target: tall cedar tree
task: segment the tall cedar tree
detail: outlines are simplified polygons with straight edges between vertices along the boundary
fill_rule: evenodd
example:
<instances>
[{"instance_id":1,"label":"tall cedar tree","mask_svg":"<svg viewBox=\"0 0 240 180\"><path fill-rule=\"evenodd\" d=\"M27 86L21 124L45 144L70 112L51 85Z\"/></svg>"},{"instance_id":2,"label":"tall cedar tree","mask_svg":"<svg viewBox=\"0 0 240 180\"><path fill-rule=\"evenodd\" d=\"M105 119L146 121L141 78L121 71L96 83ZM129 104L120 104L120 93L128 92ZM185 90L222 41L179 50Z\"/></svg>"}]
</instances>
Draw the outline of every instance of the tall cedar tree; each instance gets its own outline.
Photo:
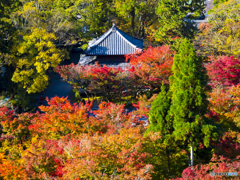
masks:
<instances>
[{"instance_id":1,"label":"tall cedar tree","mask_svg":"<svg viewBox=\"0 0 240 180\"><path fill-rule=\"evenodd\" d=\"M167 168L168 166L168 179L170 175L170 149L169 147L171 143L173 130L173 119L170 115L169 112L171 104L171 98L167 92L167 90L166 86L162 82L161 91L159 94L154 100L151 106L151 108L149 114L150 125L146 132L148 133L151 132L160 132L161 140L162 144L163 142L166 146Z\"/></svg>"},{"instance_id":2,"label":"tall cedar tree","mask_svg":"<svg viewBox=\"0 0 240 180\"><path fill-rule=\"evenodd\" d=\"M166 87L163 83L161 87L161 91L159 94L154 100L151 106L151 108L149 114L150 125L147 131L148 132L160 132L161 138L163 141L167 141L169 139L170 135L173 131L173 128L172 119L169 115L169 112L171 104L171 99L168 94L166 90Z\"/></svg>"},{"instance_id":3,"label":"tall cedar tree","mask_svg":"<svg viewBox=\"0 0 240 180\"><path fill-rule=\"evenodd\" d=\"M186 145L188 144L191 148L191 161L190 165L193 166L193 148L196 148L203 139L204 146L209 147L210 138L215 139L217 136L216 130L216 126L209 124L210 121L203 116L207 113L208 103L206 93L208 78L206 71L204 67L202 62L202 58L197 56L194 48L188 39L184 39L179 48L178 54L175 55L172 70L173 74L170 78L170 90L172 94L172 104L170 108L170 114L173 115L173 125L174 129L173 134L176 140L178 140Z\"/></svg>"}]
</instances>

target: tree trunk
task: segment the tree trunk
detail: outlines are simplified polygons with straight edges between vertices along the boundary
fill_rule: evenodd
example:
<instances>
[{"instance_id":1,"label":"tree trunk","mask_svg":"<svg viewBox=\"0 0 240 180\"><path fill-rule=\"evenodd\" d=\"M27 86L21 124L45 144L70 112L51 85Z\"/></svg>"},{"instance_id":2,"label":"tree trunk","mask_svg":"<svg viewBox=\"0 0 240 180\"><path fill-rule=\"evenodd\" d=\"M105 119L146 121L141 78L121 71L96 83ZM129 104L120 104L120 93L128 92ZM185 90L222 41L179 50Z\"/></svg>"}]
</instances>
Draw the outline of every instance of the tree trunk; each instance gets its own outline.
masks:
<instances>
[{"instance_id":1,"label":"tree trunk","mask_svg":"<svg viewBox=\"0 0 240 180\"><path fill-rule=\"evenodd\" d=\"M14 91L14 84L11 79L12 79L13 74L12 71L12 67L11 66L7 66L6 70L8 82L7 83L7 87L11 95L11 100L13 98L15 94Z\"/></svg>"},{"instance_id":2,"label":"tree trunk","mask_svg":"<svg viewBox=\"0 0 240 180\"><path fill-rule=\"evenodd\" d=\"M191 142L190 152L191 154L191 161L190 166L194 166L193 153L194 153L193 149L192 140Z\"/></svg>"},{"instance_id":3,"label":"tree trunk","mask_svg":"<svg viewBox=\"0 0 240 180\"><path fill-rule=\"evenodd\" d=\"M132 8L131 14L132 16L131 24L132 28L132 36L135 36L135 32L134 31L135 27L134 22L135 24L135 10L133 6Z\"/></svg>"},{"instance_id":4,"label":"tree trunk","mask_svg":"<svg viewBox=\"0 0 240 180\"><path fill-rule=\"evenodd\" d=\"M141 24L142 28L141 26L141 38L143 38L145 34L145 18L143 18ZM145 16L145 15L144 14L144 16Z\"/></svg>"},{"instance_id":5,"label":"tree trunk","mask_svg":"<svg viewBox=\"0 0 240 180\"><path fill-rule=\"evenodd\" d=\"M170 164L169 151L167 147L166 149L167 160L168 172L168 179L170 176Z\"/></svg>"},{"instance_id":6,"label":"tree trunk","mask_svg":"<svg viewBox=\"0 0 240 180\"><path fill-rule=\"evenodd\" d=\"M145 34L145 29L143 24L142 31L142 33L141 37L144 38Z\"/></svg>"}]
</instances>

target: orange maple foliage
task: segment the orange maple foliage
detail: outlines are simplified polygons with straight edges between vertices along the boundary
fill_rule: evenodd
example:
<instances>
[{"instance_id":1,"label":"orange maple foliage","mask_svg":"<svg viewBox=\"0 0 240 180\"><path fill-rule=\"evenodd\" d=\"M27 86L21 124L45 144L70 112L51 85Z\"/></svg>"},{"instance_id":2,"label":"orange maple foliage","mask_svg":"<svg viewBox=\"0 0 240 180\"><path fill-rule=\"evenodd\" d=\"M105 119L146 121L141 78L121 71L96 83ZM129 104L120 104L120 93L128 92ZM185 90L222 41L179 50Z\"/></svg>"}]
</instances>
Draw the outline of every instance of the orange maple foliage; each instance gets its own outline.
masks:
<instances>
[{"instance_id":1,"label":"orange maple foliage","mask_svg":"<svg viewBox=\"0 0 240 180\"><path fill-rule=\"evenodd\" d=\"M14 164L17 163L14 161L5 159L5 157L3 153L0 153L0 179L2 176L4 180L10 180L8 179L15 180L27 180L27 174L24 167L25 166L19 165Z\"/></svg>"},{"instance_id":2,"label":"orange maple foliage","mask_svg":"<svg viewBox=\"0 0 240 180\"><path fill-rule=\"evenodd\" d=\"M237 86L232 86L228 89L216 88L210 93L209 92L210 97L209 98L210 106L210 110L218 114L219 121L229 127L234 128L234 126L240 127L240 120L239 115L240 111L239 106L240 108L240 87L239 85Z\"/></svg>"},{"instance_id":3,"label":"orange maple foliage","mask_svg":"<svg viewBox=\"0 0 240 180\"><path fill-rule=\"evenodd\" d=\"M148 164L146 160L151 155L145 151L143 146L144 138L142 132L142 127L138 127L132 126L132 122L136 115L125 114L124 105L118 105L111 103L102 102L99 106L99 110L91 111L92 103L80 104L71 105L67 98L60 98L56 97L49 100L47 99L49 106L40 106L39 108L43 113L38 113L31 114L25 113L15 117L5 108L0 117L2 125L4 126L4 133L0 141L4 142L3 149L9 152L8 154L1 154L2 158L0 162L4 165L0 167L0 175L5 179L9 179L10 176L22 179L26 178L31 179L73 179L82 178L89 179L93 178L98 179L110 179L114 177L118 179L130 179L137 177L144 179L151 179L152 165ZM22 176L17 174L22 172Z\"/></svg>"},{"instance_id":4,"label":"orange maple foliage","mask_svg":"<svg viewBox=\"0 0 240 180\"><path fill-rule=\"evenodd\" d=\"M166 81L168 81L168 77L172 74L171 66L172 68L174 52L170 51L170 46L164 45L162 46L154 47L150 47L141 54L133 55L135 54L126 55L126 61L129 61L131 65L135 66L139 66L141 67L140 69L146 73L150 73L151 77L160 78ZM140 68L135 68L138 69Z\"/></svg>"}]
</instances>

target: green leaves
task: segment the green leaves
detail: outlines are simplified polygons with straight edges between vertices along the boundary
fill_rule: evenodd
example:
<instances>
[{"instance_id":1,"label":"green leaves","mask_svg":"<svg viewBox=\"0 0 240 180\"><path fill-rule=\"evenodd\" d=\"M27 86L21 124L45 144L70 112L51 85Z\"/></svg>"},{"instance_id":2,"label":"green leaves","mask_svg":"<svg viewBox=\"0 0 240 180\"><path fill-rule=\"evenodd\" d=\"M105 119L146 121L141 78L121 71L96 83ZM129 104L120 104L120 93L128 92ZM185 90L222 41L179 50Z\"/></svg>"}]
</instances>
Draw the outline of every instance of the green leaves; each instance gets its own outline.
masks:
<instances>
[{"instance_id":1,"label":"green leaves","mask_svg":"<svg viewBox=\"0 0 240 180\"><path fill-rule=\"evenodd\" d=\"M156 14L157 14L159 18L158 19L160 24L159 29L155 34L156 40L162 43L172 43L176 37L188 38L192 38L196 29L196 28L191 20L203 13L203 10L205 6L204 1L200 0L193 0L190 4L186 4L186 2L182 0L173 1L171 0L163 0L159 1L158 6L156 10ZM187 20L185 16L189 13L195 13L190 15L189 14Z\"/></svg>"},{"instance_id":2,"label":"green leaves","mask_svg":"<svg viewBox=\"0 0 240 180\"><path fill-rule=\"evenodd\" d=\"M20 2L17 0L2 0L0 3L0 70L2 66L6 64L10 64L12 60L13 56L10 52L13 44L13 37L16 31L13 22L11 18L11 13L19 8Z\"/></svg>"},{"instance_id":3,"label":"green leaves","mask_svg":"<svg viewBox=\"0 0 240 180\"><path fill-rule=\"evenodd\" d=\"M137 0L114 0L114 6L116 9L116 13L118 17L118 21L122 22L121 23L120 26L124 31L130 33L131 31L132 36L144 37L146 32L144 31L147 31L153 27L150 27L154 24L158 24L157 20L157 16L155 13L155 9L157 5L157 1L155 0L149 0L145 1Z\"/></svg>"},{"instance_id":4,"label":"green leaves","mask_svg":"<svg viewBox=\"0 0 240 180\"><path fill-rule=\"evenodd\" d=\"M193 45L189 41L185 39L181 44L179 49L179 53L175 55L174 59L174 63L172 69L174 74L170 78L170 90L172 94L172 100L171 113L174 119L173 123L174 129L174 133L177 140L201 142L201 137L204 138L204 143L207 147L209 144L209 139L216 127L211 125L207 125L204 117L207 111L208 103L206 96L207 78L205 70L202 65L202 61L201 57L197 57Z\"/></svg>"},{"instance_id":5,"label":"green leaves","mask_svg":"<svg viewBox=\"0 0 240 180\"><path fill-rule=\"evenodd\" d=\"M155 132L160 132L161 139L164 141L166 140L170 133L171 134L173 130L172 118L169 114L169 111L171 103L171 99L169 96L169 95L166 90L166 86L162 82L161 90L160 94L156 97L151 106L151 109L149 113L150 126L147 131L147 133L152 131Z\"/></svg>"},{"instance_id":6,"label":"green leaves","mask_svg":"<svg viewBox=\"0 0 240 180\"><path fill-rule=\"evenodd\" d=\"M177 144L179 147L186 148L191 145L191 157L193 157L193 149L197 150L197 145L202 142L207 148L210 143L210 139L214 140L218 137L217 128L214 123L205 117L206 111L207 113L208 103L206 93L208 85L208 78L206 74L206 71L202 63L202 58L197 56L194 48L188 39L183 39L179 47L178 52L174 57L174 62L172 68L173 75L169 77L170 83L170 87L169 91L166 91L166 87L162 83L161 91L157 98L153 102L149 114L150 126L147 131L147 133L152 132L158 132L161 137L160 141L166 146L166 153L172 147L172 143ZM193 158L191 158L191 164L189 161L189 165L193 166ZM170 165L168 165L168 171L170 175ZM171 161L168 157L168 163ZM190 160L190 153L188 153L189 158ZM169 157L168 152L167 155Z\"/></svg>"}]
</instances>

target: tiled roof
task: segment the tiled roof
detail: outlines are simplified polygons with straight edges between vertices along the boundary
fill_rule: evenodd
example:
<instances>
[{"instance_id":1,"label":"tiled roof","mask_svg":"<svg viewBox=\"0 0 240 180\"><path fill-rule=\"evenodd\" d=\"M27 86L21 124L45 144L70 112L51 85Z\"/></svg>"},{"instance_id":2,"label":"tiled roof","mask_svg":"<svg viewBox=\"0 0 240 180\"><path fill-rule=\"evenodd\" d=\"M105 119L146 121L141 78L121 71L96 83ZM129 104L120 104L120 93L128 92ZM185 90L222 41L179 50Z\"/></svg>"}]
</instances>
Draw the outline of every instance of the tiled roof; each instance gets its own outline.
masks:
<instances>
[{"instance_id":1,"label":"tiled roof","mask_svg":"<svg viewBox=\"0 0 240 180\"><path fill-rule=\"evenodd\" d=\"M138 49L142 49L143 47L143 40L132 37L120 30L113 24L112 28L100 37L94 41L90 41L88 48L86 51L87 56L88 55L123 55L133 53Z\"/></svg>"}]
</instances>

